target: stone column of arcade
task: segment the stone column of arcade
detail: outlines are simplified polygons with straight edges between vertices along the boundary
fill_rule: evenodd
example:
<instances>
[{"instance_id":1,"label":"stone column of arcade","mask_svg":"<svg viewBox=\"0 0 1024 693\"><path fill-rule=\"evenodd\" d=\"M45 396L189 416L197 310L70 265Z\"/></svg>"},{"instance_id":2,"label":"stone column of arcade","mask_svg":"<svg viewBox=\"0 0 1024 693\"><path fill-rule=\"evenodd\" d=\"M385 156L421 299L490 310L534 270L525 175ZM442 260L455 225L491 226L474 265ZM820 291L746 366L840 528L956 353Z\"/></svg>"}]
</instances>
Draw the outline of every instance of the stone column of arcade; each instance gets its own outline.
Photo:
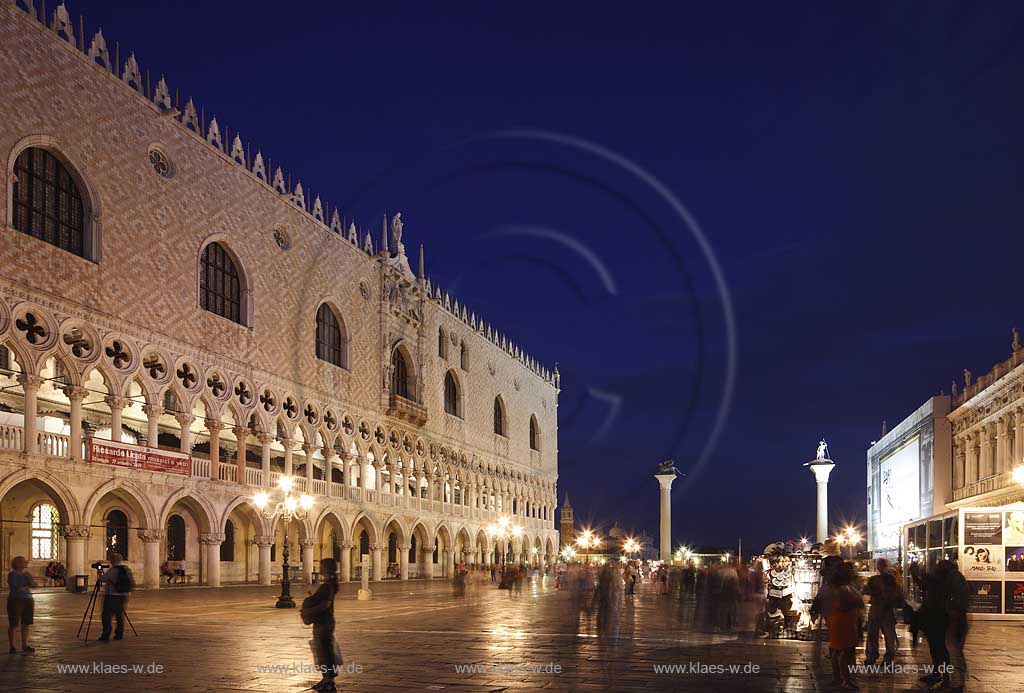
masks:
<instances>
[{"instance_id":1,"label":"stone column of arcade","mask_svg":"<svg viewBox=\"0 0 1024 693\"><path fill-rule=\"evenodd\" d=\"M381 545L375 544L370 547L372 552L372 563L373 581L378 582L382 580L384 572L383 567L383 551Z\"/></svg>"},{"instance_id":2,"label":"stone column of arcade","mask_svg":"<svg viewBox=\"0 0 1024 693\"><path fill-rule=\"evenodd\" d=\"M261 432L256 436L261 448L261 471L263 486L269 488L273 486L271 482L271 445L275 439L272 435Z\"/></svg>"},{"instance_id":3,"label":"stone column of arcade","mask_svg":"<svg viewBox=\"0 0 1024 693\"><path fill-rule=\"evenodd\" d=\"M62 389L70 402L70 459L74 461L83 461L82 435L82 402L89 392L86 388L78 386L69 386Z\"/></svg>"},{"instance_id":4,"label":"stone column of arcade","mask_svg":"<svg viewBox=\"0 0 1024 693\"><path fill-rule=\"evenodd\" d=\"M655 476L659 483L660 487L660 560L666 563L670 562L672 553L671 548L671 485L680 474L671 459L659 464L658 472Z\"/></svg>"},{"instance_id":5,"label":"stone column of arcade","mask_svg":"<svg viewBox=\"0 0 1024 693\"><path fill-rule=\"evenodd\" d=\"M342 582L349 582L351 578L351 551L354 547L353 542L343 542L341 545L341 550L340 571L339 580Z\"/></svg>"},{"instance_id":6,"label":"stone column of arcade","mask_svg":"<svg viewBox=\"0 0 1024 693\"><path fill-rule=\"evenodd\" d=\"M143 583L146 588L155 589L160 588L160 549L161 543L164 538L164 532L160 530L144 529L139 529L137 535L143 543L144 552L143 575Z\"/></svg>"},{"instance_id":7,"label":"stone column of arcade","mask_svg":"<svg viewBox=\"0 0 1024 693\"><path fill-rule=\"evenodd\" d=\"M200 543L204 548L205 555L204 558L206 566L205 577L205 584L211 587L219 587L221 583L220 580L220 549L221 545L225 539L225 534L221 533L202 533L199 537Z\"/></svg>"},{"instance_id":8,"label":"stone column of arcade","mask_svg":"<svg viewBox=\"0 0 1024 693\"><path fill-rule=\"evenodd\" d=\"M301 557L303 569L303 573L306 584L312 585L313 581L314 563L314 551L315 541L312 539L300 539L301 553Z\"/></svg>"},{"instance_id":9,"label":"stone column of arcade","mask_svg":"<svg viewBox=\"0 0 1024 693\"><path fill-rule=\"evenodd\" d=\"M398 548L399 556L400 578L402 580L408 580L408 554L410 547L409 545L399 545Z\"/></svg>"},{"instance_id":10,"label":"stone column of arcade","mask_svg":"<svg viewBox=\"0 0 1024 693\"><path fill-rule=\"evenodd\" d=\"M207 419L205 423L209 436L210 478L216 480L220 480L220 432L224 429L224 424L220 421L213 419Z\"/></svg>"},{"instance_id":11,"label":"stone column of arcade","mask_svg":"<svg viewBox=\"0 0 1024 693\"><path fill-rule=\"evenodd\" d=\"M67 577L66 584L69 590L74 588L76 575L88 575L85 557L85 545L91 534L91 528L87 525L70 525L62 527L62 533L65 539L66 545L67 567Z\"/></svg>"},{"instance_id":12,"label":"stone column of arcade","mask_svg":"<svg viewBox=\"0 0 1024 693\"><path fill-rule=\"evenodd\" d=\"M258 580L260 585L269 586L271 583L271 547L274 542L273 537L263 536L256 536L255 541L259 551L258 572Z\"/></svg>"},{"instance_id":13,"label":"stone column of arcade","mask_svg":"<svg viewBox=\"0 0 1024 693\"><path fill-rule=\"evenodd\" d=\"M434 545L424 545L421 550L420 573L418 577L429 579L433 577L433 556L436 546Z\"/></svg>"},{"instance_id":14,"label":"stone column of arcade","mask_svg":"<svg viewBox=\"0 0 1024 693\"><path fill-rule=\"evenodd\" d=\"M158 422L159 418L164 412L163 406L151 404L143 404L143 411L147 417L147 439L146 443L148 447L154 448L158 447L159 424Z\"/></svg>"},{"instance_id":15,"label":"stone column of arcade","mask_svg":"<svg viewBox=\"0 0 1024 693\"><path fill-rule=\"evenodd\" d=\"M41 377L34 375L21 373L18 377L18 381L21 385L24 393L23 420L23 432L24 436L23 443L24 452L30 454L36 453L38 449L37 417L38 407L38 392L43 382Z\"/></svg>"}]
</instances>

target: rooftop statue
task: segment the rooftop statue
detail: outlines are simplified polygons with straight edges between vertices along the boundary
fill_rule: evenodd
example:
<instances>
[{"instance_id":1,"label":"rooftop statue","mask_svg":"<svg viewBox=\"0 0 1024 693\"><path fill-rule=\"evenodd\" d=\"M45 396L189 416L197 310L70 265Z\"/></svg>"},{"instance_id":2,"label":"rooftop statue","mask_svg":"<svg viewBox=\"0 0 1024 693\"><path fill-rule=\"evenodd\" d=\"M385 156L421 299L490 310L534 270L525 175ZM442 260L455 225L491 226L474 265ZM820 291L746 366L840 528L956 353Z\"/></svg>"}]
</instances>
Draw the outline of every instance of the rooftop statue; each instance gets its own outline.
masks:
<instances>
[{"instance_id":1,"label":"rooftop statue","mask_svg":"<svg viewBox=\"0 0 1024 693\"><path fill-rule=\"evenodd\" d=\"M401 212L395 214L392 220L392 242L396 248L396 252L401 253L402 243L403 223L401 219Z\"/></svg>"}]
</instances>

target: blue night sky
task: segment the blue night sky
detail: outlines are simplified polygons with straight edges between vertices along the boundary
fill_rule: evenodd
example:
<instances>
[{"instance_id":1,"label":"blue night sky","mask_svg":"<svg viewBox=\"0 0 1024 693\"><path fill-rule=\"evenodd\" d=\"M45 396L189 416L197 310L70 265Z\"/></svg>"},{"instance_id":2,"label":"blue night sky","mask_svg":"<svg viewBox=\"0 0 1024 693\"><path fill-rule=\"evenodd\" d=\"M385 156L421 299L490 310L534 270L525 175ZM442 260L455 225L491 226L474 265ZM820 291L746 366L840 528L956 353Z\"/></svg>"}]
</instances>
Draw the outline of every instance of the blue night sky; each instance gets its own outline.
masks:
<instances>
[{"instance_id":1,"label":"blue night sky","mask_svg":"<svg viewBox=\"0 0 1024 693\"><path fill-rule=\"evenodd\" d=\"M101 25L111 49L134 50L141 66L187 97L325 201L378 238L382 214L402 211L407 245L425 244L428 275L545 364L561 368L559 494L569 491L578 520L658 531L656 462L670 456L688 476L674 487L675 542L730 545L742 536L746 548L814 532L814 483L802 465L823 435L838 466L831 481L832 519L865 520L865 452L886 419L892 426L970 366L977 376L1010 354L1010 328L1024 322L1019 300L1019 219L1024 123L1024 6L1007 3L752 4L648 6L520 3L493 8L477 3L434 9L423 3L71 2L72 16L84 12L87 37ZM706 445L722 409L732 361L736 366L730 406L716 444ZM670 200L683 204L713 250L713 261ZM735 351L730 350L729 314L734 318Z\"/></svg>"}]
</instances>

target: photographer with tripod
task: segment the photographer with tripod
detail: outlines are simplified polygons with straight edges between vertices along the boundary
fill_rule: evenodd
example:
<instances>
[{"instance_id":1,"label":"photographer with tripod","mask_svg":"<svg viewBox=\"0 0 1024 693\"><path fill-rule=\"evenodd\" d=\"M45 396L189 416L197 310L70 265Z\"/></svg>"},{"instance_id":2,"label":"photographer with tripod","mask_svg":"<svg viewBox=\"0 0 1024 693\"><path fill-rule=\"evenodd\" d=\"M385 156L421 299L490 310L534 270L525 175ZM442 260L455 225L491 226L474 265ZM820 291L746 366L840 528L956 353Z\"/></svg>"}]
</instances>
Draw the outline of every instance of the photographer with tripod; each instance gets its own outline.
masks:
<instances>
[{"instance_id":1,"label":"photographer with tripod","mask_svg":"<svg viewBox=\"0 0 1024 693\"><path fill-rule=\"evenodd\" d=\"M120 641L123 637L126 603L130 593L134 588L134 582L131 572L127 566L122 565L123 557L117 552L110 554L110 568L100 574L97 580L105 586L101 618L102 622L102 631L98 641L110 641L112 619L116 620L116 629L114 633L114 639Z\"/></svg>"}]
</instances>

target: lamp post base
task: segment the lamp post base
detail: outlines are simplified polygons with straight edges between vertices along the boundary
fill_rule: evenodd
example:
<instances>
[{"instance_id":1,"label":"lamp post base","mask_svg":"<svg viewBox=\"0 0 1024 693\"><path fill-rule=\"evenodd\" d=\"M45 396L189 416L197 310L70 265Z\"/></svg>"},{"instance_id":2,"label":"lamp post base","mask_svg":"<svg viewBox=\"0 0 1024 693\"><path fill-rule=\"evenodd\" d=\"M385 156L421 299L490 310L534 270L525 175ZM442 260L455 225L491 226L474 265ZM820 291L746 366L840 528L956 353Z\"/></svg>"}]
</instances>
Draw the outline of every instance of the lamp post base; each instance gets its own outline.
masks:
<instances>
[{"instance_id":1,"label":"lamp post base","mask_svg":"<svg viewBox=\"0 0 1024 693\"><path fill-rule=\"evenodd\" d=\"M296 604L290 594L283 594L279 596L279 597L275 605L276 608L295 608Z\"/></svg>"}]
</instances>

